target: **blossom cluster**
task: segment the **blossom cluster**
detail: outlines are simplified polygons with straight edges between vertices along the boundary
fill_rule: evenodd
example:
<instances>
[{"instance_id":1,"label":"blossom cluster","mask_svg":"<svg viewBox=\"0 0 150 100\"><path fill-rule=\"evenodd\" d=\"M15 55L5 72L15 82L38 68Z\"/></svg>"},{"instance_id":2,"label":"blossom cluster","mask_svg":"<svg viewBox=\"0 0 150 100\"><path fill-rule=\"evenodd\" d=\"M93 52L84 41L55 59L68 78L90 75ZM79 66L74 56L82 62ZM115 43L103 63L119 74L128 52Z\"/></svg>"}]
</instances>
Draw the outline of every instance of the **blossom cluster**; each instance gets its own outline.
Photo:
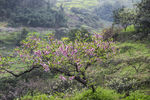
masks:
<instances>
[{"instance_id":1,"label":"blossom cluster","mask_svg":"<svg viewBox=\"0 0 150 100\"><path fill-rule=\"evenodd\" d=\"M103 41L103 37L99 34L94 34L91 41L90 42L75 40L74 42L66 43L62 41L54 39L53 36L49 36L49 40L48 42L34 37L35 38L29 38L29 40L28 41L23 44L25 44L24 47L25 50L19 51L17 51L20 55L21 58L25 57L31 60L32 59L35 61L31 61L35 64L42 66L45 71L49 71L52 69L56 70L57 69L61 69L61 73L69 73L70 75L69 80L71 80L75 78L79 73L86 71L87 65L90 65L97 61L102 61L108 57L108 56L113 55L112 52L115 53L115 47L113 47L113 42L109 42ZM60 79L65 80L67 79L63 76L60 76Z\"/></svg>"}]
</instances>

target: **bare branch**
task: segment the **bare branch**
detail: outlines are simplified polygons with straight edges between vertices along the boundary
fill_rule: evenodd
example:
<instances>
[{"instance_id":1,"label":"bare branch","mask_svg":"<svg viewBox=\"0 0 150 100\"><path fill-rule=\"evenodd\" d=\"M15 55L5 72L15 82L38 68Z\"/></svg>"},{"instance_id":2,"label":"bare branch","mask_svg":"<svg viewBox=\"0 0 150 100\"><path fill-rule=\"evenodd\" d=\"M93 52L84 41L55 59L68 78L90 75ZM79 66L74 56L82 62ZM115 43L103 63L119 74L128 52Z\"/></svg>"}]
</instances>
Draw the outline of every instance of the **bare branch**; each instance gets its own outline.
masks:
<instances>
[{"instance_id":1,"label":"bare branch","mask_svg":"<svg viewBox=\"0 0 150 100\"><path fill-rule=\"evenodd\" d=\"M14 72L3 68L3 70L12 75L16 77L19 77L25 74L30 72L35 69L40 68L38 65L38 67L36 66L32 66L31 68L25 71L18 74L15 74Z\"/></svg>"}]
</instances>

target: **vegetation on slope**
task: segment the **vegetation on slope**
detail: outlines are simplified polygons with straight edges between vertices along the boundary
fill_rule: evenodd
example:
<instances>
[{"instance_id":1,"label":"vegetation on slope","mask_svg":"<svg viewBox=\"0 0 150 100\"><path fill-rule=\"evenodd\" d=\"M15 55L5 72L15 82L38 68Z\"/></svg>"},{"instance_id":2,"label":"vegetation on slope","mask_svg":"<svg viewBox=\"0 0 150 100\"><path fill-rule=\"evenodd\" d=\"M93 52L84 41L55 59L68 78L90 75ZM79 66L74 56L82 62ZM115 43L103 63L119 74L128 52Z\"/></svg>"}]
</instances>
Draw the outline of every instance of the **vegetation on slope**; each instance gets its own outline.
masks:
<instances>
[{"instance_id":1,"label":"vegetation on slope","mask_svg":"<svg viewBox=\"0 0 150 100\"><path fill-rule=\"evenodd\" d=\"M63 67L65 66L61 66L56 70L51 71L53 72L44 72L42 67L38 69L38 65L33 71L28 70L28 69L32 67L31 64L33 60L36 55L34 55L33 59L27 58L25 63L19 63L22 62L23 55L28 53L23 51L19 56L21 57L15 57L17 53L16 52L5 60L0 54L0 60L5 62L0 62L0 67L2 68L0 71L0 98L8 100L16 99L27 100L54 100L88 100L86 99L93 100L139 100L137 99L144 100L150 100L150 79L149 75L150 69L150 52L149 47L150 43L148 39L149 39L149 18L147 17L149 13L149 9L147 9L149 6L149 0L143 0L140 5L138 5L139 9L134 16L138 19L130 19L135 23L128 23L127 20L131 17L125 16L121 16L118 24L124 25L126 23L125 28L115 29L115 27L109 28L103 31L103 36L104 41L108 41L114 38L118 50L116 55L112 58L109 58L105 61L91 63L93 64L87 69L87 73L86 77L90 80L88 84L92 87L93 83L96 91L89 90L85 87L77 82L78 81L72 80L76 77L71 77L71 80L69 81L63 76L59 77L63 80L59 80L58 75L56 75L56 71ZM75 30L70 31L69 37L63 38L63 43L69 44L69 40L70 41L74 42L75 38L79 41L79 36L82 37L81 44L85 41L87 42L91 41L91 36L87 30L80 30L75 29ZM20 45L20 41L26 37L26 32L17 32L11 35L11 33L7 35L1 32L1 36L5 35L5 37L0 37L1 41L0 42L5 44L11 44ZM79 9L73 8L73 12L78 14L82 16L86 16L88 14L82 13L83 9ZM44 42L41 47L47 44L45 36L40 34ZM48 56L44 56L42 55L41 59L45 62L47 61L46 57L51 58ZM127 13L131 16L133 14L124 10L120 14ZM27 70L28 72L28 74L23 74L23 77L19 74ZM67 61L62 63L64 64L62 65L69 66ZM80 77L86 80L84 74L78 77ZM86 59L85 63L79 62L85 64L88 60L84 57L81 61ZM83 69L78 73L81 74L86 70ZM14 38L18 41L17 42L12 39L10 42L12 36ZM146 13L142 14L142 10L146 10ZM32 55L32 50L27 54ZM72 70L72 66L66 69ZM39 50L45 50L45 48L40 48ZM28 47L28 44L26 49L33 49ZM40 62L41 66L46 67ZM35 42L33 42L28 40L31 44ZM141 15L139 19L137 15ZM65 73L65 70L61 71L61 72ZM4 69L1 67L5 65ZM1 26L5 26L3 23ZM40 54L44 54L44 51ZM57 65L55 67L51 67L55 69ZM20 34L20 37L17 35ZM38 52L35 53L38 55ZM136 20L138 20L136 24ZM28 42L24 42L25 44ZM54 52L58 50L52 51ZM92 81L92 85L90 83ZM113 91L109 89L115 90ZM140 30L136 29L139 28ZM70 77L67 78L70 79Z\"/></svg>"}]
</instances>

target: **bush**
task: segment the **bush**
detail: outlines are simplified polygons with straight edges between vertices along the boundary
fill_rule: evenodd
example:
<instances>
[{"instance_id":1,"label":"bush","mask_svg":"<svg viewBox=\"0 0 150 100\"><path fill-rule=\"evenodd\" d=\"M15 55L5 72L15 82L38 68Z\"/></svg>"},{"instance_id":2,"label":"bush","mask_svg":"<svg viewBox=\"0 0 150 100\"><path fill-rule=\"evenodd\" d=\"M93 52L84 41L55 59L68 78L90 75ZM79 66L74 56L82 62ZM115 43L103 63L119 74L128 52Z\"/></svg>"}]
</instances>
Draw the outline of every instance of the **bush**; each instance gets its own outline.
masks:
<instances>
[{"instance_id":1,"label":"bush","mask_svg":"<svg viewBox=\"0 0 150 100\"><path fill-rule=\"evenodd\" d=\"M134 25L131 25L127 26L127 28L121 31L124 32L135 32L136 30L135 31L135 26Z\"/></svg>"},{"instance_id":2,"label":"bush","mask_svg":"<svg viewBox=\"0 0 150 100\"><path fill-rule=\"evenodd\" d=\"M20 42L25 39L26 39L27 35L28 35L29 31L27 28L23 28L20 34L19 33L17 37L17 41L16 45L19 46L20 46Z\"/></svg>"},{"instance_id":3,"label":"bush","mask_svg":"<svg viewBox=\"0 0 150 100\"><path fill-rule=\"evenodd\" d=\"M116 27L114 28L110 27L112 28L105 28L103 31L103 39L105 40L109 40L113 38L114 40L118 40L118 36L122 29L123 28L118 27L117 29Z\"/></svg>"},{"instance_id":4,"label":"bush","mask_svg":"<svg viewBox=\"0 0 150 100\"><path fill-rule=\"evenodd\" d=\"M41 94L41 95L32 96L28 95L23 97L23 98L20 99L22 100L57 100L52 96L53 97L49 97L45 94ZM16 100L18 100L17 98Z\"/></svg>"},{"instance_id":5,"label":"bush","mask_svg":"<svg viewBox=\"0 0 150 100\"><path fill-rule=\"evenodd\" d=\"M80 29L74 29L70 30L69 34L68 35L70 41L75 41L77 38L77 41L79 37L80 38L84 41L88 42L91 41L92 38L91 35L86 29L82 28Z\"/></svg>"},{"instance_id":6,"label":"bush","mask_svg":"<svg viewBox=\"0 0 150 100\"><path fill-rule=\"evenodd\" d=\"M125 100L150 100L150 96L143 94L145 93L141 93L137 91L135 92L130 94L130 96L125 98Z\"/></svg>"},{"instance_id":7,"label":"bush","mask_svg":"<svg viewBox=\"0 0 150 100\"><path fill-rule=\"evenodd\" d=\"M119 97L120 95L111 90L109 90L98 87L96 90L96 91L94 94L91 90L83 91L82 93L78 94L73 98L71 99L74 100L119 100Z\"/></svg>"},{"instance_id":8,"label":"bush","mask_svg":"<svg viewBox=\"0 0 150 100\"><path fill-rule=\"evenodd\" d=\"M97 88L95 93L92 92L92 90L85 90L81 92L83 93L75 92L77 93L73 96L69 97L63 95L64 97L63 96L62 98L62 93L55 94L54 96L50 95L42 94L36 94L35 96L27 95L21 98L21 100L150 100L150 96L144 94L137 91L130 94L130 96L124 98L123 96L124 96L123 94L119 94L112 90L101 88L99 87Z\"/></svg>"},{"instance_id":9,"label":"bush","mask_svg":"<svg viewBox=\"0 0 150 100\"><path fill-rule=\"evenodd\" d=\"M62 96L58 95L62 93L60 93L54 96L49 96L44 94L32 96L28 95L21 98L21 100L119 100L120 94L118 94L111 90L108 90L98 87L95 93L94 93L90 90L85 90L81 93L76 93L75 96L70 97L60 98Z\"/></svg>"}]
</instances>

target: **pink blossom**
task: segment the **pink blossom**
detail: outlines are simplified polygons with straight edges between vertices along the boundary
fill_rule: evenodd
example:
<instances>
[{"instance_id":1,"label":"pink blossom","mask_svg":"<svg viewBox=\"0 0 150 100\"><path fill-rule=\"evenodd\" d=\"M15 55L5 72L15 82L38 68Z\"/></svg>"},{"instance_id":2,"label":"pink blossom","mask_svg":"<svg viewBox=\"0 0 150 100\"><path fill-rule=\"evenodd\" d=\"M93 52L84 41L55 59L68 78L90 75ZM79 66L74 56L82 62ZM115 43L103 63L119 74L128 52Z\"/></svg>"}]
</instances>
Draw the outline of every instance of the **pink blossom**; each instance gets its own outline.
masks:
<instances>
[{"instance_id":1,"label":"pink blossom","mask_svg":"<svg viewBox=\"0 0 150 100\"><path fill-rule=\"evenodd\" d=\"M78 50L76 49L70 53L72 54L70 55L75 55L73 54L77 53Z\"/></svg>"},{"instance_id":2,"label":"pink blossom","mask_svg":"<svg viewBox=\"0 0 150 100\"><path fill-rule=\"evenodd\" d=\"M62 41L58 41L58 44L62 44Z\"/></svg>"},{"instance_id":3,"label":"pink blossom","mask_svg":"<svg viewBox=\"0 0 150 100\"><path fill-rule=\"evenodd\" d=\"M70 77L69 76L69 80L72 80L76 77L74 76Z\"/></svg>"},{"instance_id":4,"label":"pink blossom","mask_svg":"<svg viewBox=\"0 0 150 100\"><path fill-rule=\"evenodd\" d=\"M103 38L102 35L98 34L95 34L95 36L98 40L98 38Z\"/></svg>"},{"instance_id":5,"label":"pink blossom","mask_svg":"<svg viewBox=\"0 0 150 100\"><path fill-rule=\"evenodd\" d=\"M64 81L67 79L63 76L61 75L60 75L59 78Z\"/></svg>"},{"instance_id":6,"label":"pink blossom","mask_svg":"<svg viewBox=\"0 0 150 100\"><path fill-rule=\"evenodd\" d=\"M96 44L99 42L95 41L93 42Z\"/></svg>"},{"instance_id":7,"label":"pink blossom","mask_svg":"<svg viewBox=\"0 0 150 100\"><path fill-rule=\"evenodd\" d=\"M41 51L39 50L34 53L34 54L40 57L41 55Z\"/></svg>"},{"instance_id":8,"label":"pink blossom","mask_svg":"<svg viewBox=\"0 0 150 100\"><path fill-rule=\"evenodd\" d=\"M89 55L94 56L94 53L95 49L93 48L89 49L86 50L86 51Z\"/></svg>"},{"instance_id":9,"label":"pink blossom","mask_svg":"<svg viewBox=\"0 0 150 100\"><path fill-rule=\"evenodd\" d=\"M58 56L59 56L59 52L58 50L54 53ZM53 55L54 55L54 54L53 53Z\"/></svg>"},{"instance_id":10,"label":"pink blossom","mask_svg":"<svg viewBox=\"0 0 150 100\"><path fill-rule=\"evenodd\" d=\"M69 46L65 46L67 47L65 49L64 44L60 47L59 48L60 53L67 57L68 56Z\"/></svg>"},{"instance_id":11,"label":"pink blossom","mask_svg":"<svg viewBox=\"0 0 150 100\"><path fill-rule=\"evenodd\" d=\"M63 47L59 47L59 50L62 51L63 51Z\"/></svg>"},{"instance_id":12,"label":"pink blossom","mask_svg":"<svg viewBox=\"0 0 150 100\"><path fill-rule=\"evenodd\" d=\"M69 49L69 46L66 46L66 51L70 50Z\"/></svg>"},{"instance_id":13,"label":"pink blossom","mask_svg":"<svg viewBox=\"0 0 150 100\"><path fill-rule=\"evenodd\" d=\"M72 51L71 54L72 56L74 53L74 51Z\"/></svg>"},{"instance_id":14,"label":"pink blossom","mask_svg":"<svg viewBox=\"0 0 150 100\"><path fill-rule=\"evenodd\" d=\"M24 68L21 69L24 70Z\"/></svg>"},{"instance_id":15,"label":"pink blossom","mask_svg":"<svg viewBox=\"0 0 150 100\"><path fill-rule=\"evenodd\" d=\"M48 46L45 47L49 50L51 48Z\"/></svg>"},{"instance_id":16,"label":"pink blossom","mask_svg":"<svg viewBox=\"0 0 150 100\"><path fill-rule=\"evenodd\" d=\"M67 51L63 51L63 53L62 51L63 55L67 57Z\"/></svg>"},{"instance_id":17,"label":"pink blossom","mask_svg":"<svg viewBox=\"0 0 150 100\"><path fill-rule=\"evenodd\" d=\"M45 64L41 63L40 63L43 67L46 72L49 71L49 66Z\"/></svg>"},{"instance_id":18,"label":"pink blossom","mask_svg":"<svg viewBox=\"0 0 150 100\"><path fill-rule=\"evenodd\" d=\"M49 66L50 64L50 62L48 61Z\"/></svg>"},{"instance_id":19,"label":"pink blossom","mask_svg":"<svg viewBox=\"0 0 150 100\"><path fill-rule=\"evenodd\" d=\"M60 64L60 61L59 61L55 64Z\"/></svg>"},{"instance_id":20,"label":"pink blossom","mask_svg":"<svg viewBox=\"0 0 150 100\"><path fill-rule=\"evenodd\" d=\"M77 53L79 51L76 49L75 48L74 53Z\"/></svg>"},{"instance_id":21,"label":"pink blossom","mask_svg":"<svg viewBox=\"0 0 150 100\"><path fill-rule=\"evenodd\" d=\"M96 45L99 47L101 47L101 44Z\"/></svg>"},{"instance_id":22,"label":"pink blossom","mask_svg":"<svg viewBox=\"0 0 150 100\"><path fill-rule=\"evenodd\" d=\"M51 52L48 51L44 51L44 54L47 55Z\"/></svg>"},{"instance_id":23,"label":"pink blossom","mask_svg":"<svg viewBox=\"0 0 150 100\"><path fill-rule=\"evenodd\" d=\"M20 55L21 59L23 56L21 53Z\"/></svg>"}]
</instances>

